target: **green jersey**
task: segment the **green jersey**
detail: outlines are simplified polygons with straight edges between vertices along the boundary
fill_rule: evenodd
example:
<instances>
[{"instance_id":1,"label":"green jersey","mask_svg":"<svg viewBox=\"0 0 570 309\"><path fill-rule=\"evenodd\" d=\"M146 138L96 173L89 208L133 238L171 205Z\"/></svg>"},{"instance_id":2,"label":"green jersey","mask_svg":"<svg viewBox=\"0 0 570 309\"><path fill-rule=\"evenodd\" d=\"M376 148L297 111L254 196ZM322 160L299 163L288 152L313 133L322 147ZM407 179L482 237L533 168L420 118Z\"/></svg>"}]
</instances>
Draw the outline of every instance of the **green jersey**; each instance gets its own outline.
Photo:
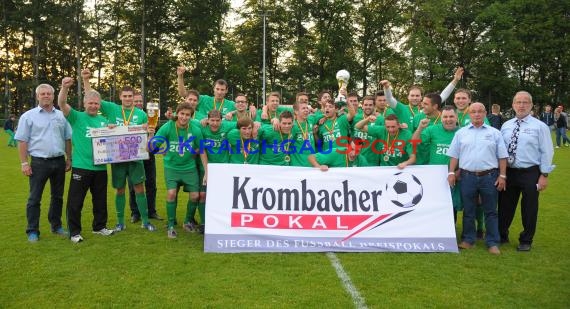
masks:
<instances>
[{"instance_id":1,"label":"green jersey","mask_svg":"<svg viewBox=\"0 0 570 309\"><path fill-rule=\"evenodd\" d=\"M414 125L414 118L416 115L423 114L423 113L419 106L418 105L414 106L410 104L402 104L407 108L409 119L409 121L407 121L409 130L412 130Z\"/></svg>"},{"instance_id":2,"label":"green jersey","mask_svg":"<svg viewBox=\"0 0 570 309\"><path fill-rule=\"evenodd\" d=\"M409 120L411 119L410 114L410 110L408 106L400 102L397 102L396 107L390 109L391 112L396 115L399 121L399 123L407 123L409 129L413 123Z\"/></svg>"},{"instance_id":3,"label":"green jersey","mask_svg":"<svg viewBox=\"0 0 570 309\"><path fill-rule=\"evenodd\" d=\"M413 125L410 129L412 132L416 130L419 126L420 121L423 119L427 118L430 120L429 126L437 124L441 124L441 113L436 117L432 118L428 118L426 114L422 113L416 114L413 121Z\"/></svg>"},{"instance_id":4,"label":"green jersey","mask_svg":"<svg viewBox=\"0 0 570 309\"><path fill-rule=\"evenodd\" d=\"M200 129L196 126L189 123L188 128L177 128L176 123L172 120L170 120L159 129L155 137L160 137L168 142L169 147L164 156L164 167L170 169L188 171L196 168L195 158L200 150L200 141L203 137ZM181 139L183 144L179 144Z\"/></svg>"},{"instance_id":5,"label":"green jersey","mask_svg":"<svg viewBox=\"0 0 570 309\"><path fill-rule=\"evenodd\" d=\"M209 125L201 128L203 139L201 143L203 151L207 154L208 159L208 163L227 163L229 160L229 155L230 147L227 138L227 133L231 130L235 128L235 123L231 122L221 122L219 129L215 132L212 131Z\"/></svg>"},{"instance_id":6,"label":"green jersey","mask_svg":"<svg viewBox=\"0 0 570 309\"><path fill-rule=\"evenodd\" d=\"M367 163L366 158L361 155L355 156L354 160L350 160L349 156L345 151L344 149L336 149L329 153L317 153L315 156L317 162L322 165L326 165L329 167L351 167L368 166L368 161Z\"/></svg>"},{"instance_id":7,"label":"green jersey","mask_svg":"<svg viewBox=\"0 0 570 309\"><path fill-rule=\"evenodd\" d=\"M307 159L309 155L316 153L315 142L312 129L313 125L310 121L306 121L301 123L297 120L294 120L294 125L292 129L292 139L296 142L291 146L295 148L291 155L291 159L290 166L302 166L309 167L311 166Z\"/></svg>"},{"instance_id":8,"label":"green jersey","mask_svg":"<svg viewBox=\"0 0 570 309\"><path fill-rule=\"evenodd\" d=\"M428 146L422 141L417 147L417 151L416 164L420 165L427 164L429 159L430 151ZM414 121L412 131L413 132L418 128L420 123L422 119L426 119L427 117L430 121L427 127L430 127L437 124L441 124L441 114L436 117L432 118L428 118L426 114L422 113L417 114L414 118Z\"/></svg>"},{"instance_id":9,"label":"green jersey","mask_svg":"<svg viewBox=\"0 0 570 309\"><path fill-rule=\"evenodd\" d=\"M229 159L229 163L236 164L258 164L260 156L260 144L255 139L243 140L241 138L239 129L232 129L227 135L227 139L231 147L231 150Z\"/></svg>"},{"instance_id":10,"label":"green jersey","mask_svg":"<svg viewBox=\"0 0 570 309\"><path fill-rule=\"evenodd\" d=\"M268 110L269 118L267 119L262 119L261 116L263 112L261 109L257 111L257 115L255 121L259 122L263 125L267 125L271 124L271 120L275 118L279 119L279 117L283 111L289 111L293 113L293 109L291 107L287 106L278 106L276 111L274 112L269 112Z\"/></svg>"},{"instance_id":11,"label":"green jersey","mask_svg":"<svg viewBox=\"0 0 570 309\"><path fill-rule=\"evenodd\" d=\"M430 165L448 165L451 158L447 156L447 151L456 132L459 128L457 127L455 130L449 131L444 128L442 124L436 124L438 125L429 126L422 131L421 136L421 143L427 147L428 151L428 155L426 163Z\"/></svg>"},{"instance_id":12,"label":"green jersey","mask_svg":"<svg viewBox=\"0 0 570 309\"><path fill-rule=\"evenodd\" d=\"M72 128L72 155L73 159L72 163L72 167L95 171L102 171L106 170L106 164L98 165L94 165L92 138L90 134L90 129L106 127L108 124L108 120L104 117L100 115L91 116L85 112L80 112L72 108L66 118Z\"/></svg>"},{"instance_id":13,"label":"green jersey","mask_svg":"<svg viewBox=\"0 0 570 309\"><path fill-rule=\"evenodd\" d=\"M215 102L214 97L206 95L200 95L198 103L198 107L197 109L201 114L206 115L206 117L209 111L214 109L219 110L223 117L229 112L235 110L235 102L230 100L225 99L221 102Z\"/></svg>"},{"instance_id":14,"label":"green jersey","mask_svg":"<svg viewBox=\"0 0 570 309\"><path fill-rule=\"evenodd\" d=\"M291 156L294 149L290 148L292 144L292 132L288 134L285 134L279 131L275 131L271 125L264 125L259 129L258 138L261 148L260 165L277 165L286 166L290 165Z\"/></svg>"},{"instance_id":15,"label":"green jersey","mask_svg":"<svg viewBox=\"0 0 570 309\"><path fill-rule=\"evenodd\" d=\"M368 128L368 134L383 142L377 142L374 146L378 151L383 152L379 155L381 156L380 166L395 166L409 159L409 155L413 153L414 149L411 142L410 142L412 135L407 129L400 129L395 136L389 136L387 129L383 126L373 126ZM386 142L387 149L383 146Z\"/></svg>"},{"instance_id":16,"label":"green jersey","mask_svg":"<svg viewBox=\"0 0 570 309\"><path fill-rule=\"evenodd\" d=\"M359 130L354 127L352 131L352 137L355 139L359 139L368 141L368 147L362 148L361 147L359 156L363 156L370 165L371 166L378 166L380 162L380 155L377 151L375 152L371 146L375 139L367 133ZM364 118L364 114L360 113L355 116L353 123L356 124ZM376 125L375 123L367 124L369 128Z\"/></svg>"},{"instance_id":17,"label":"green jersey","mask_svg":"<svg viewBox=\"0 0 570 309\"><path fill-rule=\"evenodd\" d=\"M138 108L134 107L129 109L125 109L120 105L116 104L112 102L105 101L101 101L101 112L108 120L110 124L115 124L118 126L141 125L147 123L148 119L146 113L142 110Z\"/></svg>"},{"instance_id":18,"label":"green jersey","mask_svg":"<svg viewBox=\"0 0 570 309\"><path fill-rule=\"evenodd\" d=\"M317 109L314 113L309 116L309 120L310 119L312 123L317 124L320 119L324 117L324 114L321 109Z\"/></svg>"},{"instance_id":19,"label":"green jersey","mask_svg":"<svg viewBox=\"0 0 570 309\"><path fill-rule=\"evenodd\" d=\"M322 144L322 152L327 152L330 148L334 149L340 147L337 143L337 139L343 137L350 137L350 124L346 116L347 115L342 115L332 120L328 118L319 128L319 134Z\"/></svg>"}]
</instances>

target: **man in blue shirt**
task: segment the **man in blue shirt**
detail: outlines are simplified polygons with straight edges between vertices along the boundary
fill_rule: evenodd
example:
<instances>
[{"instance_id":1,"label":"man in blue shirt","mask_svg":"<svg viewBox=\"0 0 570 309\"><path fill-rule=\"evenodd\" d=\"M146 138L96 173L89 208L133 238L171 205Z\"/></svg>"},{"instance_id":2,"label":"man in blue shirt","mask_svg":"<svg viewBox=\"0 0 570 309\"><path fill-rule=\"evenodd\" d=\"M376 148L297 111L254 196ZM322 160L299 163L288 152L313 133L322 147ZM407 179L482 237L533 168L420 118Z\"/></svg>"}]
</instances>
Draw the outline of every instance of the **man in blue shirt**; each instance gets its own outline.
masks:
<instances>
[{"instance_id":1,"label":"man in blue shirt","mask_svg":"<svg viewBox=\"0 0 570 309\"><path fill-rule=\"evenodd\" d=\"M485 215L486 233L485 240L489 253L499 255L500 251L498 247L500 240L498 225L497 207L498 191L504 190L506 183L507 150L500 132L496 129L484 123L486 112L483 103L473 103L469 109L469 115L471 119L471 123L457 131L446 154L451 157L449 165L448 181L451 187L455 186L456 179L455 170L459 164L461 178L460 189L464 208L462 241L458 247L462 249L469 249L473 247L476 239L475 212L478 196L481 196L482 206Z\"/></svg>"},{"instance_id":2,"label":"man in blue shirt","mask_svg":"<svg viewBox=\"0 0 570 309\"><path fill-rule=\"evenodd\" d=\"M523 231L520 233L518 251L530 251L536 229L539 192L545 190L548 184L548 175L553 170L552 161L554 151L548 126L544 123L530 115L533 106L531 94L525 91L520 91L514 96L512 106L516 117L508 121L502 126L501 133L509 153L507 172L508 184L505 191L501 193L499 207L499 230L502 242L509 242L509 228L514 217L519 198L522 192L521 208Z\"/></svg>"},{"instance_id":3,"label":"man in blue shirt","mask_svg":"<svg viewBox=\"0 0 570 309\"><path fill-rule=\"evenodd\" d=\"M38 106L24 113L20 119L18 128L15 138L19 143L19 151L22 173L29 178L30 193L28 198L26 212L28 224L26 230L29 242L38 242L39 236L40 202L46 182L49 178L51 190L51 198L48 216L52 232L57 235L66 236L67 232L63 229L61 220L65 177L65 172L71 169L71 127L64 117L63 113L54 107L54 88L48 84L41 84L35 89ZM28 156L32 158L28 162Z\"/></svg>"}]
</instances>

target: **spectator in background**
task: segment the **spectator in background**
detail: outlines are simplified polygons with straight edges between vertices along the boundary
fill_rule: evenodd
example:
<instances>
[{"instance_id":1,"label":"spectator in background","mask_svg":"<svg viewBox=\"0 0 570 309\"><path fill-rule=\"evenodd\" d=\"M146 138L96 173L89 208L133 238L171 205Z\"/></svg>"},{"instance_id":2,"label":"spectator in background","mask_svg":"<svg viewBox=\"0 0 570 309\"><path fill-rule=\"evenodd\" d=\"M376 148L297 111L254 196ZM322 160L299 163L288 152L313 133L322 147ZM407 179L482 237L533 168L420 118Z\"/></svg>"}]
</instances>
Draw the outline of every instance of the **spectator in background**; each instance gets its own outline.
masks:
<instances>
[{"instance_id":1,"label":"spectator in background","mask_svg":"<svg viewBox=\"0 0 570 309\"><path fill-rule=\"evenodd\" d=\"M8 147L15 147L17 146L17 142L14 138L15 132L14 134L15 122L15 115L12 114L6 121L4 124L4 129L9 136Z\"/></svg>"},{"instance_id":2,"label":"spectator in background","mask_svg":"<svg viewBox=\"0 0 570 309\"><path fill-rule=\"evenodd\" d=\"M567 136L566 132L568 128L567 118L567 114L562 112L562 106L559 106L555 109L554 116L556 127L556 144L557 144L556 148L560 148L561 142L562 139L562 144L566 146L570 146L570 141Z\"/></svg>"},{"instance_id":3,"label":"spectator in background","mask_svg":"<svg viewBox=\"0 0 570 309\"><path fill-rule=\"evenodd\" d=\"M550 129L552 131L556 129L556 127L554 121L554 113L553 113L551 105L546 105L543 112L540 115L540 120L546 124Z\"/></svg>"},{"instance_id":4,"label":"spectator in background","mask_svg":"<svg viewBox=\"0 0 570 309\"><path fill-rule=\"evenodd\" d=\"M561 104L559 104L558 107L560 109L560 113L566 118L567 128L570 127L568 115L565 111L564 113L564 106Z\"/></svg>"},{"instance_id":5,"label":"spectator in background","mask_svg":"<svg viewBox=\"0 0 570 309\"><path fill-rule=\"evenodd\" d=\"M502 125L504 121L500 111L500 105L497 104L493 104L491 108L492 113L487 116L487 118L491 126L499 130L500 130Z\"/></svg>"}]
</instances>

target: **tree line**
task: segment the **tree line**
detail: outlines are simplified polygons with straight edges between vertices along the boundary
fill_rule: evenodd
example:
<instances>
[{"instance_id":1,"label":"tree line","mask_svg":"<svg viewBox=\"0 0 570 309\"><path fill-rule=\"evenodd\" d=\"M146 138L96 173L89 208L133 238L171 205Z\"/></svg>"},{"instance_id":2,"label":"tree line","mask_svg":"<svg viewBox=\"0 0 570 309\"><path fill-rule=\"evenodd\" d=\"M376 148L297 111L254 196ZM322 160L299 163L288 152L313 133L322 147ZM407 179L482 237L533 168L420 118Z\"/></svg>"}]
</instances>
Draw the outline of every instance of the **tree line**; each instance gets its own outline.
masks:
<instances>
[{"instance_id":1,"label":"tree line","mask_svg":"<svg viewBox=\"0 0 570 309\"><path fill-rule=\"evenodd\" d=\"M142 91L146 100L158 100L163 108L177 104L175 68L181 63L188 67L186 86L210 94L213 81L222 77L230 83L229 97L243 91L255 105L262 102L263 25L265 15L267 92L276 90L284 95L284 102L291 103L297 91L307 91L315 101L317 93L324 89L337 90L335 75L338 70L347 69L351 74L350 88L362 95L374 93L381 79L391 80L398 98L405 100L408 87L417 83L427 92L441 91L449 81L458 65L464 66L467 72L459 86L473 90L475 99L488 105L496 103L508 108L514 92L523 89L529 91L538 105L567 103L570 96L570 2L562 0L528 0L476 1L442 0L402 1L374 0L245 0L240 7L233 8L228 0L3 0L0 33L2 84L2 112L19 114L34 105L34 88L40 83L48 82L57 89L62 76L79 76L80 69L88 66L95 74L93 84L105 99L118 101L118 92L123 85L131 85ZM72 97L74 107L78 107L81 85L77 85L76 92Z\"/></svg>"}]
</instances>

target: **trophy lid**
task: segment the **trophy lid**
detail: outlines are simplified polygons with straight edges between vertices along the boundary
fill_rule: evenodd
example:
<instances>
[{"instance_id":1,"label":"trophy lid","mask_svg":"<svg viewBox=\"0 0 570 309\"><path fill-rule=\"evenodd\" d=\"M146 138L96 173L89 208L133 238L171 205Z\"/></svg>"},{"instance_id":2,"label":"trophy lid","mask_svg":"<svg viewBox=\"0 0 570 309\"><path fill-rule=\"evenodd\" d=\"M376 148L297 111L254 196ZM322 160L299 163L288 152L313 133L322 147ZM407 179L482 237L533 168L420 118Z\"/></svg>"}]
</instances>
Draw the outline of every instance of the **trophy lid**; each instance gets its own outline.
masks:
<instances>
[{"instance_id":1,"label":"trophy lid","mask_svg":"<svg viewBox=\"0 0 570 309\"><path fill-rule=\"evenodd\" d=\"M339 70L336 74L336 79L338 80L342 80L346 82L350 79L350 74L347 70L341 69L343 70Z\"/></svg>"}]
</instances>

